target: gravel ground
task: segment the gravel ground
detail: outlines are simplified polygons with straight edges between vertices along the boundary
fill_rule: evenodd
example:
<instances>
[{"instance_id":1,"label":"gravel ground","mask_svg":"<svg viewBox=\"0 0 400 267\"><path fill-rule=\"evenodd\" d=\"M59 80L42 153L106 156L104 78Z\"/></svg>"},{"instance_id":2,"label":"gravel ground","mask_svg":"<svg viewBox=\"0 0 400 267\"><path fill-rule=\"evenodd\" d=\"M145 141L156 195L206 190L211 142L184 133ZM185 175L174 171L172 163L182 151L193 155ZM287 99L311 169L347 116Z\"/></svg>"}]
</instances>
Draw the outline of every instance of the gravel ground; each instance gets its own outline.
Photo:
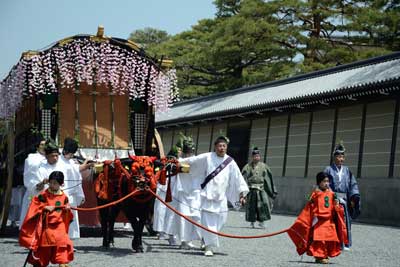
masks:
<instances>
[{"instance_id":1,"label":"gravel ground","mask_svg":"<svg viewBox=\"0 0 400 267\"><path fill-rule=\"evenodd\" d=\"M132 235L131 231L123 229L122 224L116 224L117 236L115 240L115 246L107 250L100 247L101 243L100 228L82 228L82 238L74 241L74 245L77 250L71 266L90 267L118 267L141 266L147 267L152 266L162 267L207 266L303 266L315 265L312 257L305 256L301 257L297 255L294 246L286 234L276 236L268 238L254 239L236 239L224 238L220 239L221 246L216 249L214 257L205 257L200 249L190 250L180 250L178 246L169 246L167 240L159 240L148 235L144 237L145 253L136 254L131 251L130 246ZM353 248L348 252L343 252L340 256L330 259L330 266L400 266L398 258L400 254L400 228L360 224L353 224ZM244 221L244 212L230 211L227 224L223 227L223 232L239 235L255 235L276 231L289 227L295 220L294 216L273 215L272 220L268 222L266 229L251 229L248 223ZM27 254L27 250L18 246L17 229L8 229L5 235L0 238L0 251L1 255L0 266L11 267L22 267Z\"/></svg>"}]
</instances>

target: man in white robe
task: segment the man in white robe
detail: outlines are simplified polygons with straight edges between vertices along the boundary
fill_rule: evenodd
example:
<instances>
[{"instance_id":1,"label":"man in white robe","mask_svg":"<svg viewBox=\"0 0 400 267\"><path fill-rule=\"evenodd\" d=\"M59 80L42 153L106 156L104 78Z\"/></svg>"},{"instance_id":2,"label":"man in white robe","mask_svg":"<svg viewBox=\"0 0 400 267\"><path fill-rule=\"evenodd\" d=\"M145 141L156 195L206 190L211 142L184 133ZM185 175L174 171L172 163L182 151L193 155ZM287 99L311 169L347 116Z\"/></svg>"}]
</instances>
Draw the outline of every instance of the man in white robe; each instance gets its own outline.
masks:
<instances>
[{"instance_id":1,"label":"man in white robe","mask_svg":"<svg viewBox=\"0 0 400 267\"><path fill-rule=\"evenodd\" d=\"M64 183L61 188L68 197L71 206L76 207L84 199L83 192L75 193L80 191L78 187L82 189L81 184L82 179L80 176L80 171L87 168L91 165L86 162L81 165L76 164L73 162L71 153L66 153L60 157L59 148L54 144L48 141L45 148L46 158L48 160L41 163L36 174L36 181L41 181L37 190L37 194L47 186L49 175L54 171L59 171L63 173L65 178ZM77 211L74 210L74 217L69 229L69 235L71 239L79 238L80 234L79 227L79 219L77 215Z\"/></svg>"},{"instance_id":2,"label":"man in white robe","mask_svg":"<svg viewBox=\"0 0 400 267\"><path fill-rule=\"evenodd\" d=\"M214 148L215 152L204 153L197 156L186 158L179 161L182 163L189 163L191 170L191 177L193 177L193 187L198 189L203 188L200 190L201 220L201 224L210 229L216 231L220 231L227 219L228 207L227 203L228 199L232 203L236 203L240 201L243 205L245 197L249 190L239 168L233 159L223 167L220 164L225 163L229 156L226 154L229 141L227 137L221 136L214 141ZM219 241L218 236L201 229L201 235L203 239L205 247L204 256L213 256L213 252L212 247L219 247ZM205 178L214 172L215 176L205 183ZM219 171L215 170L219 167Z\"/></svg>"},{"instance_id":3,"label":"man in white robe","mask_svg":"<svg viewBox=\"0 0 400 267\"><path fill-rule=\"evenodd\" d=\"M30 204L31 200L38 192L35 187L42 181L37 180L37 176L35 175L38 169L40 164L46 161L44 148L45 144L45 140L42 138L38 138L36 146L37 152L29 154L24 163L23 180L24 185L26 189L23 197L20 216L19 219L19 228L20 230Z\"/></svg>"},{"instance_id":4,"label":"man in white robe","mask_svg":"<svg viewBox=\"0 0 400 267\"><path fill-rule=\"evenodd\" d=\"M63 172L65 178L66 177L65 173L65 167L63 163L59 159L59 155L60 155L58 146L48 140L45 146L45 156L46 160L41 162L39 166L34 175L35 176L34 180L38 182L35 188L35 195L42 191L48 187L48 179L50 174L54 171L59 171Z\"/></svg>"},{"instance_id":5,"label":"man in white robe","mask_svg":"<svg viewBox=\"0 0 400 267\"><path fill-rule=\"evenodd\" d=\"M169 245L176 245L176 237L171 226L174 222L173 223L174 213L170 210L162 203L157 199L155 201L154 208L153 225L153 229L158 232L158 239L168 239ZM169 185L174 191L176 179L176 176L167 177L166 185L157 184L157 189L156 193L162 198L165 199L168 186ZM175 146L174 146L168 154L168 156L175 157L179 157L181 153L181 149ZM170 204L175 207L174 199ZM171 192L173 196L175 192ZM171 181L168 180L171 179Z\"/></svg>"},{"instance_id":6,"label":"man in white robe","mask_svg":"<svg viewBox=\"0 0 400 267\"><path fill-rule=\"evenodd\" d=\"M78 143L74 139L67 137L64 141L64 145L60 160L64 166L64 173L65 177L64 182L62 189L67 196L68 196L71 207L77 207L81 205L85 200L85 196L83 191L82 182L82 177L80 171L88 168L87 160L84 164L80 165L73 160L73 157L76 152L78 148ZM74 218L72 222L69 227L69 238L74 239L80 238L80 232L78 210L72 210Z\"/></svg>"},{"instance_id":7,"label":"man in white robe","mask_svg":"<svg viewBox=\"0 0 400 267\"><path fill-rule=\"evenodd\" d=\"M199 223L201 223L200 218L201 214L200 209L200 188L196 188L190 173L180 173L174 178L176 179L173 188L171 189L173 201L169 204L186 216L187 216ZM166 222L166 231L177 236L181 243L180 248L183 249L192 249L196 246L191 242L194 240L200 240L200 232L198 228L190 222L174 213L173 212ZM192 156L195 147L194 146L192 138L181 135L182 157L180 160Z\"/></svg>"}]
</instances>

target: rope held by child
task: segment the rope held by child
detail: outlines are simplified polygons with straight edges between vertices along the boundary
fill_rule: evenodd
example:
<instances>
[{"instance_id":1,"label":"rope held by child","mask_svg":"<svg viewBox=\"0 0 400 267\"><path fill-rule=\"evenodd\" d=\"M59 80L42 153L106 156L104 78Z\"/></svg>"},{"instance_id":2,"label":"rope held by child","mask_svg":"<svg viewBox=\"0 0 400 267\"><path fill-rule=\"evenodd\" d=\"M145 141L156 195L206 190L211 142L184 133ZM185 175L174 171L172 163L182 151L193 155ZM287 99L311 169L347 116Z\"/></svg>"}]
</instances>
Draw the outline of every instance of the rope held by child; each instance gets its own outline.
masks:
<instances>
[{"instance_id":1,"label":"rope held by child","mask_svg":"<svg viewBox=\"0 0 400 267\"><path fill-rule=\"evenodd\" d=\"M71 207L71 209L81 211L93 211L109 207L117 204L123 201L141 191L141 190L136 189L138 190L135 190L123 197L115 201L113 201L104 205L89 208L85 208ZM152 192L150 189L149 192Z\"/></svg>"}]
</instances>

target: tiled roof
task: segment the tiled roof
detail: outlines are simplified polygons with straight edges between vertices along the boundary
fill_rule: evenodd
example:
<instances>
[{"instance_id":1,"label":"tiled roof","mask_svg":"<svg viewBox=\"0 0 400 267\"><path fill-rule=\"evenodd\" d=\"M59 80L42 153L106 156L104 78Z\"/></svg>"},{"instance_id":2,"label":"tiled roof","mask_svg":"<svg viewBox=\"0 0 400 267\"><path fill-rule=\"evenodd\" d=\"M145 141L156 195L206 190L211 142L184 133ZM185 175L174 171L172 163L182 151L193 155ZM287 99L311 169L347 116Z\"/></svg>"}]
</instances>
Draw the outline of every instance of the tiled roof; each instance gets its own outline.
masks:
<instances>
[{"instance_id":1,"label":"tiled roof","mask_svg":"<svg viewBox=\"0 0 400 267\"><path fill-rule=\"evenodd\" d=\"M288 79L260 84L255 86L247 87L181 102L176 104L168 112L156 114L156 121L157 125L165 125L176 121L183 122L220 114L235 112L239 112L245 110L255 110L273 106L275 107L284 106L290 103L304 101L314 98L318 98L322 99L333 94L345 94L351 92L355 89L363 89L367 90L371 85L383 83L396 80L400 78L400 52L392 54L344 65L303 75L296 76Z\"/></svg>"}]
</instances>

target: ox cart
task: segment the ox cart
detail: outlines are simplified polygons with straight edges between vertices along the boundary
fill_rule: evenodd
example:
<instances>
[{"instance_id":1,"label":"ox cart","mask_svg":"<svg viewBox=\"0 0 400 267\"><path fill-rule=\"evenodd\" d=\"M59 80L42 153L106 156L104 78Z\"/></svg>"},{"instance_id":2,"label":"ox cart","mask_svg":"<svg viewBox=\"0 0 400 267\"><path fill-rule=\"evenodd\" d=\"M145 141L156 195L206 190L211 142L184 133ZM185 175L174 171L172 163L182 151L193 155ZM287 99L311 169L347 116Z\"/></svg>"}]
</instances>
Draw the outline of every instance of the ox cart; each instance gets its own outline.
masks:
<instances>
[{"instance_id":1,"label":"ox cart","mask_svg":"<svg viewBox=\"0 0 400 267\"><path fill-rule=\"evenodd\" d=\"M52 138L61 146L65 137L72 137L78 141L81 156L94 158L99 161L112 160L116 158L128 158L128 154L164 157L163 147L159 136L154 127L154 111L165 111L178 97L175 72L171 67L171 61L151 58L136 44L128 40L104 36L104 27L99 27L96 35L78 35L66 38L53 44L44 50L25 52L6 78L0 83L0 121L1 125L0 140L0 185L1 231L5 229L11 196L11 189L18 176L20 184L24 160L28 154L34 151L33 139L39 132L46 138ZM84 182L83 187L87 196L86 206L96 206L95 198L91 197L93 183ZM97 216L87 213L80 213L82 224L91 224L85 221Z\"/></svg>"}]
</instances>

